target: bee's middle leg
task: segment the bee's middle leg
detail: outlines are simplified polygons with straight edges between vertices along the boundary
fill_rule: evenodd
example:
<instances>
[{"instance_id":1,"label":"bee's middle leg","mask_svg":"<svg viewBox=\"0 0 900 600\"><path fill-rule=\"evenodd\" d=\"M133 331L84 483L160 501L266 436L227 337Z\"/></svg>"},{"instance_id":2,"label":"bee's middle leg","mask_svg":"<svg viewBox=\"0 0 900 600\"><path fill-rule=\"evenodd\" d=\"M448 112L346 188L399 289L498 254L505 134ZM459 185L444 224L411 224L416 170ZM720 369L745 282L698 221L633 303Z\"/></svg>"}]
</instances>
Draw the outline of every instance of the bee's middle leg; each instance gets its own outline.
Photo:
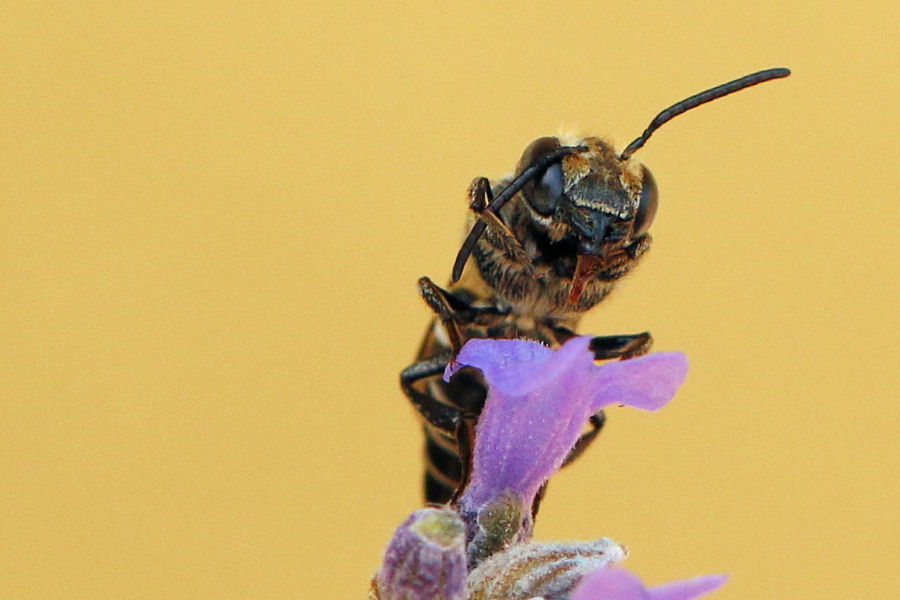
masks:
<instances>
[{"instance_id":1,"label":"bee's middle leg","mask_svg":"<svg viewBox=\"0 0 900 600\"><path fill-rule=\"evenodd\" d=\"M590 343L590 349L594 354L595 360L603 360L616 359L625 360L646 354L652 345L652 336L648 331L636 334L628 334L593 337Z\"/></svg>"},{"instance_id":2,"label":"bee's middle leg","mask_svg":"<svg viewBox=\"0 0 900 600\"><path fill-rule=\"evenodd\" d=\"M449 352L434 357L416 362L406 368L401 372L400 379L401 388L421 417L433 427L450 435L455 435L457 425L460 419L460 410L438 400L428 393L417 389L413 384L422 379L442 374L449 361Z\"/></svg>"}]
</instances>

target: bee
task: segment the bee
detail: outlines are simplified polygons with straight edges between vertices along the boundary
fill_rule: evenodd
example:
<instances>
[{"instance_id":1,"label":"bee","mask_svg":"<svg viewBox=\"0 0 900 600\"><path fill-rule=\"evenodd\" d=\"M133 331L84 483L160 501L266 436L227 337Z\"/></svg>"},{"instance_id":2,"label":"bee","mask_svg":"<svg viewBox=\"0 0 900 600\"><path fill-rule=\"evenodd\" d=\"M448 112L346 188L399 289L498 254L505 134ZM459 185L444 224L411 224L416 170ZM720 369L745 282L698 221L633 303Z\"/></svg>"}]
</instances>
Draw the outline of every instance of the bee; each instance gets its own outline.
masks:
<instances>
[{"instance_id":1,"label":"bee","mask_svg":"<svg viewBox=\"0 0 900 600\"><path fill-rule=\"evenodd\" d=\"M610 143L597 137L574 138L542 137L535 140L524 151L513 174L493 182L477 177L468 188L471 228L456 258L449 287L445 290L424 276L418 283L421 295L436 315L420 347L416 362L402 371L400 379L402 389L422 418L425 435L425 501L440 504L454 501L468 481L475 427L486 397L486 384L475 369L462 369L447 383L442 378L445 367L465 342L472 338L528 338L555 348L574 336L581 315L604 299L624 276L633 270L652 243L649 233L659 202L658 187L649 169L631 157L661 125L692 108L751 86L791 74L788 69L778 68L757 72L691 96L660 112L639 137L618 154ZM626 359L646 353L653 341L649 332L595 337L590 346L597 360ZM588 427L571 452L565 464L577 458L598 434L605 420L602 412L591 417ZM542 494L538 495L532 510L536 513Z\"/></svg>"}]
</instances>

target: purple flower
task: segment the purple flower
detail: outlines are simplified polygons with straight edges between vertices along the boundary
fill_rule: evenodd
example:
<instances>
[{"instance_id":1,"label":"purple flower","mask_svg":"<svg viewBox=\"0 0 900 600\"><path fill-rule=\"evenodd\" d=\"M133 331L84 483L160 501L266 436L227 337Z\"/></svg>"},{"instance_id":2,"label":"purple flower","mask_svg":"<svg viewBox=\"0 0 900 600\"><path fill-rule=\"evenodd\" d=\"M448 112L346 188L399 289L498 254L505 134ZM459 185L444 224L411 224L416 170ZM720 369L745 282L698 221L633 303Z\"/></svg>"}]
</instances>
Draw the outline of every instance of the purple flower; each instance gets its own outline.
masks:
<instances>
[{"instance_id":1,"label":"purple flower","mask_svg":"<svg viewBox=\"0 0 900 600\"><path fill-rule=\"evenodd\" d=\"M614 564L624 559L627 550L607 537L593 542L531 543L531 506L541 486L557 471L573 448L589 416L613 403L649 410L659 409L671 399L687 374L687 359L681 354L658 354L596 366L589 348L591 337L578 337L554 351L538 343L519 340L469 340L445 373L445 380L464 367L480 369L488 386L488 396L475 428L472 470L466 487L455 506L417 510L397 530L386 551L382 568L373 579L369 600L637 600L692 600L723 586L727 577L714 574L646 589L639 578Z\"/></svg>"},{"instance_id":2,"label":"purple flower","mask_svg":"<svg viewBox=\"0 0 900 600\"><path fill-rule=\"evenodd\" d=\"M592 572L584 577L575 589L569 600L692 600L717 589L727 581L727 575L709 575L671 583L647 589L638 577L623 569L616 567L607 567Z\"/></svg>"},{"instance_id":3,"label":"purple flower","mask_svg":"<svg viewBox=\"0 0 900 600\"><path fill-rule=\"evenodd\" d=\"M475 339L468 342L445 372L445 379L463 367L474 367L482 372L489 386L486 402L476 426L471 478L458 503L458 508L468 527L470 564L474 555L478 560L510 543L528 541L531 533L530 508L539 489L561 466L591 415L611 404L626 405L646 410L658 410L671 399L687 374L687 358L681 353L659 353L633 359L596 365L589 349L590 336L574 338L555 351L534 341ZM479 550L479 536L494 539L486 553Z\"/></svg>"}]
</instances>

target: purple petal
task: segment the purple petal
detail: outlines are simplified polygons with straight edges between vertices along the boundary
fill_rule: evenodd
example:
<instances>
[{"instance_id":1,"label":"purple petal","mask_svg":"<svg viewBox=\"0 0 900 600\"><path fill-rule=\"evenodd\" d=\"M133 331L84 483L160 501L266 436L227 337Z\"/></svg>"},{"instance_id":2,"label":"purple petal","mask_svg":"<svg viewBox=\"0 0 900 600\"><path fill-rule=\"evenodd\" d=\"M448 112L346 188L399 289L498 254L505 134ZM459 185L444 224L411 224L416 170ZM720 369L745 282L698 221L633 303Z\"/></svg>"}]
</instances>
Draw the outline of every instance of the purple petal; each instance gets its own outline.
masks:
<instances>
[{"instance_id":1,"label":"purple petal","mask_svg":"<svg viewBox=\"0 0 900 600\"><path fill-rule=\"evenodd\" d=\"M555 351L537 342L518 339L473 339L466 343L445 371L444 379L448 380L451 375L464 366L471 366L481 370L491 385L508 394L517 394L526 393L529 388L540 384L540 367L552 358Z\"/></svg>"},{"instance_id":2,"label":"purple petal","mask_svg":"<svg viewBox=\"0 0 900 600\"><path fill-rule=\"evenodd\" d=\"M675 582L652 588L648 590L638 577L621 568L615 567L607 567L595 571L585 576L576 588L569 600L692 600L708 593L722 586L727 581L727 576L719 575L703 576L688 580Z\"/></svg>"},{"instance_id":3,"label":"purple petal","mask_svg":"<svg viewBox=\"0 0 900 600\"><path fill-rule=\"evenodd\" d=\"M649 589L650 597L653 600L689 600L703 595L717 589L726 583L728 576L724 575L709 575L697 577L689 580L674 582Z\"/></svg>"},{"instance_id":4,"label":"purple petal","mask_svg":"<svg viewBox=\"0 0 900 600\"><path fill-rule=\"evenodd\" d=\"M395 532L385 553L382 567L373 580L373 595L380 600L431 600L438 598L449 600L462 600L465 596L466 562L464 546L465 540L465 526L455 512L446 508L426 508L414 512Z\"/></svg>"},{"instance_id":5,"label":"purple petal","mask_svg":"<svg viewBox=\"0 0 900 600\"><path fill-rule=\"evenodd\" d=\"M596 365L588 348L591 338L585 336L571 339L556 352L534 341L471 339L458 354L455 364L448 367L445 378L464 366L475 367L482 371L489 386L488 398L476 428L472 478L459 504L468 512L505 493L514 492L528 507L541 485L559 468L578 438L589 417L605 406L616 403L654 411L669 401L686 376L687 360L681 353L656 354L624 361Z\"/></svg>"},{"instance_id":6,"label":"purple petal","mask_svg":"<svg viewBox=\"0 0 900 600\"><path fill-rule=\"evenodd\" d=\"M649 593L639 578L628 571L617 567L607 567L592 572L584 577L575 589L569 600L651 600Z\"/></svg>"}]
</instances>

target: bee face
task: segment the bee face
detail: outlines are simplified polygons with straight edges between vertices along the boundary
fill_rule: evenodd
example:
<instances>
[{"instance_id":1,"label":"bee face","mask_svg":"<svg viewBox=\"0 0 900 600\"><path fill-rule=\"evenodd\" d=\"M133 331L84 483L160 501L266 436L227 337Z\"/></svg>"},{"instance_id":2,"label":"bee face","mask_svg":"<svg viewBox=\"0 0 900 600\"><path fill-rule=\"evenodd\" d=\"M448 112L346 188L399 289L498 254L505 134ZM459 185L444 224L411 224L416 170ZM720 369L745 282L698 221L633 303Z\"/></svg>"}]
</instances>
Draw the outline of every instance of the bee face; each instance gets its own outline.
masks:
<instances>
[{"instance_id":1,"label":"bee face","mask_svg":"<svg viewBox=\"0 0 900 600\"><path fill-rule=\"evenodd\" d=\"M609 144L599 138L587 138L572 145L586 150L564 156L559 162L552 163L523 188L523 194L536 222L544 224L555 242L570 233L578 238L578 249L580 254L603 256L620 249L647 232L655 214L658 201L658 191L650 170L632 159L620 159ZM532 142L525 150L517 168L517 175L545 156L562 149L562 142L557 137L543 137Z\"/></svg>"},{"instance_id":2,"label":"bee face","mask_svg":"<svg viewBox=\"0 0 900 600\"><path fill-rule=\"evenodd\" d=\"M658 190L650 171L636 160L619 158L609 143L597 138L586 138L567 145L556 137L542 137L531 143L523 153L516 170L516 177L547 157L567 148L573 151L550 163L527 182L519 193L500 213L525 252L527 264L514 265L499 254L503 251L489 238L483 241L477 259L487 282L513 305L521 305L528 290L542 299L540 311L586 311L608 293L614 282L634 267L640 255L649 247L650 239L647 233L658 205Z\"/></svg>"}]
</instances>

